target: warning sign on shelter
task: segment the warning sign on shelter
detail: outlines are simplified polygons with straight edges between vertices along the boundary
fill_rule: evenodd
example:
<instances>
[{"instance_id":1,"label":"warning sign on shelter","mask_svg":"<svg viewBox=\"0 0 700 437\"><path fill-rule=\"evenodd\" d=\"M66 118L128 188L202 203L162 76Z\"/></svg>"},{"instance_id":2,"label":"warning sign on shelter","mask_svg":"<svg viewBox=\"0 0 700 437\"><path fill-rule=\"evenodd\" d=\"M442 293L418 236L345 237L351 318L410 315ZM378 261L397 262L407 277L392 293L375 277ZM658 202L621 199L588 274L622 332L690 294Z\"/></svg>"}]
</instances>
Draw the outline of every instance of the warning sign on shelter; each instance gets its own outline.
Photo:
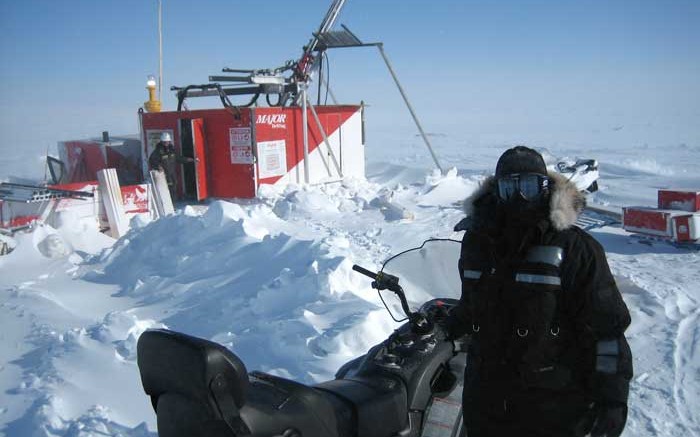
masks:
<instances>
[{"instance_id":1,"label":"warning sign on shelter","mask_svg":"<svg viewBox=\"0 0 700 437\"><path fill-rule=\"evenodd\" d=\"M258 178L261 179L284 175L287 173L286 152L286 145L285 140L276 140L274 141L257 142L257 147L259 159L258 163L259 171Z\"/></svg>"},{"instance_id":2,"label":"warning sign on shelter","mask_svg":"<svg viewBox=\"0 0 700 437\"><path fill-rule=\"evenodd\" d=\"M248 126L247 128L229 128L231 164L253 164L253 156L251 136L251 130Z\"/></svg>"}]
</instances>

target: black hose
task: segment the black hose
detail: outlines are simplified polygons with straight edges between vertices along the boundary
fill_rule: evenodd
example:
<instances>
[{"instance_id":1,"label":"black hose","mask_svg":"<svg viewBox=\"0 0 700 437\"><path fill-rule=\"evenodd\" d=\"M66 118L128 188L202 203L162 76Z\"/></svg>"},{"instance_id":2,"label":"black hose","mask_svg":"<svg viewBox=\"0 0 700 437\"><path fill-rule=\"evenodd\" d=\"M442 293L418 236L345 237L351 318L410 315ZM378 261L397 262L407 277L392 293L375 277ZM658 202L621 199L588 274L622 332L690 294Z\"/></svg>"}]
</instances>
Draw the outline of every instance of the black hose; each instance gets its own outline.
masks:
<instances>
[{"instance_id":1,"label":"black hose","mask_svg":"<svg viewBox=\"0 0 700 437\"><path fill-rule=\"evenodd\" d=\"M326 93L324 101L324 105L327 105L330 83L330 65L329 60L327 54L325 54L326 64Z\"/></svg>"},{"instance_id":2,"label":"black hose","mask_svg":"<svg viewBox=\"0 0 700 437\"><path fill-rule=\"evenodd\" d=\"M276 95L278 95L278 99L276 104L271 103L269 94L266 94L266 101L268 105L272 107L281 106L283 95L282 97L282 93L280 93Z\"/></svg>"},{"instance_id":3,"label":"black hose","mask_svg":"<svg viewBox=\"0 0 700 437\"><path fill-rule=\"evenodd\" d=\"M317 106L319 106L321 102L321 92L322 86L323 62L324 52L322 51L320 55L321 57L319 64L319 69L318 74L319 80L318 79L317 99Z\"/></svg>"},{"instance_id":4,"label":"black hose","mask_svg":"<svg viewBox=\"0 0 700 437\"><path fill-rule=\"evenodd\" d=\"M240 105L236 107L249 107L256 103L260 95L260 91L256 92L248 103L244 105Z\"/></svg>"},{"instance_id":5,"label":"black hose","mask_svg":"<svg viewBox=\"0 0 700 437\"><path fill-rule=\"evenodd\" d=\"M240 117L240 107L248 107L256 103L261 91L256 92L248 103L244 105L234 105L227 96L225 91L219 83L211 83L213 84L193 85L189 85L183 88L172 87L171 90L177 90L178 105L177 110L178 112L182 111L182 107L187 96L188 91L192 89L206 90L211 89L216 89L223 106L226 108L232 108L237 112L237 116Z\"/></svg>"}]
</instances>

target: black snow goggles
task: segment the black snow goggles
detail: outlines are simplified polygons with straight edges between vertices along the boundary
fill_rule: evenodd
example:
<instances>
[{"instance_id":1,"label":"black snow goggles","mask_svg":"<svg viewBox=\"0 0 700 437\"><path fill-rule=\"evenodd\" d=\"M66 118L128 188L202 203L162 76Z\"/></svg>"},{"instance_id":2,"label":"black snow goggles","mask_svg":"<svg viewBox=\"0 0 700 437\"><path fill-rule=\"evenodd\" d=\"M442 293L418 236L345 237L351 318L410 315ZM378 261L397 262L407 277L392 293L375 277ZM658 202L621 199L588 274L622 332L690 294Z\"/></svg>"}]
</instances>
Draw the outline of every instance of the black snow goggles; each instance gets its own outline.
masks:
<instances>
[{"instance_id":1,"label":"black snow goggles","mask_svg":"<svg viewBox=\"0 0 700 437\"><path fill-rule=\"evenodd\" d=\"M497 178L498 194L500 199L505 200L509 200L518 194L526 200L530 201L538 199L542 193L548 189L550 181L549 177L545 175L534 173L524 173L522 174L512 174Z\"/></svg>"}]
</instances>

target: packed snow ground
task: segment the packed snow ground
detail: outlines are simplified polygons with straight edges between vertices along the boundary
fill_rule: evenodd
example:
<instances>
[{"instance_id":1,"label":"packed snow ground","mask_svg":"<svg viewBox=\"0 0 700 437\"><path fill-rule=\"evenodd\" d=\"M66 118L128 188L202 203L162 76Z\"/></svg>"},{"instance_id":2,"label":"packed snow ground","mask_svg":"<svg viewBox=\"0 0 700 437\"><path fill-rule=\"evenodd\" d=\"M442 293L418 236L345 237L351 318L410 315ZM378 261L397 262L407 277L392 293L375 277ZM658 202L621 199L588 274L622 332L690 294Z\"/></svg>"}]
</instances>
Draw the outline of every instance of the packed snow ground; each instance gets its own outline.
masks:
<instances>
[{"instance_id":1,"label":"packed snow ground","mask_svg":"<svg viewBox=\"0 0 700 437\"><path fill-rule=\"evenodd\" d=\"M396 139L368 149L368 179L311 187L267 188L255 201L238 203L215 201L205 205L182 206L175 215L154 222L135 220L129 233L118 242L66 216L58 229L42 226L16 237L16 250L0 259L0 433L9 436L70 436L113 435L139 437L156 435L155 415L142 389L134 355L137 338L146 328L166 327L223 343L241 357L249 369L258 369L309 383L331 378L338 366L384 339L395 327L366 278L350 270L355 263L374 269L391 254L419 244L428 237L462 237L451 229L462 217L460 201L476 188L505 147L476 147L446 136L433 139L444 165L454 168L444 176L430 170L429 156L417 138ZM624 436L700 436L700 253L660 243L642 244L615 225L591 231L602 244L634 320L627 334L635 357L629 420ZM600 192L590 196L590 202L612 207L654 204L658 187L700 187L700 147L688 145L619 149L554 146L540 150L549 158L597 158L601 167Z\"/></svg>"}]
</instances>

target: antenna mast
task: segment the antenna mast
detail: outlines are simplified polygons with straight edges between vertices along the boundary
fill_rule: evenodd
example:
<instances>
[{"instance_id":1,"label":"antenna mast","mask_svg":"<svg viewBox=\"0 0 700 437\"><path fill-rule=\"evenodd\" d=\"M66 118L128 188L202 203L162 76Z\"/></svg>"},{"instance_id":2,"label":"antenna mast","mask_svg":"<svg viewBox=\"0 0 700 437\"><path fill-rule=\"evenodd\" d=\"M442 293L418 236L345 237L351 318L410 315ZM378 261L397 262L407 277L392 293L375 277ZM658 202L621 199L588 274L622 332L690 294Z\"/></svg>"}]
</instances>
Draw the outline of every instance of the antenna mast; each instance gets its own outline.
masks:
<instances>
[{"instance_id":1,"label":"antenna mast","mask_svg":"<svg viewBox=\"0 0 700 437\"><path fill-rule=\"evenodd\" d=\"M162 88L163 74L162 35L162 4L161 0L158 0L158 22L159 44L159 69L158 92L158 98L161 99L162 97Z\"/></svg>"}]
</instances>

